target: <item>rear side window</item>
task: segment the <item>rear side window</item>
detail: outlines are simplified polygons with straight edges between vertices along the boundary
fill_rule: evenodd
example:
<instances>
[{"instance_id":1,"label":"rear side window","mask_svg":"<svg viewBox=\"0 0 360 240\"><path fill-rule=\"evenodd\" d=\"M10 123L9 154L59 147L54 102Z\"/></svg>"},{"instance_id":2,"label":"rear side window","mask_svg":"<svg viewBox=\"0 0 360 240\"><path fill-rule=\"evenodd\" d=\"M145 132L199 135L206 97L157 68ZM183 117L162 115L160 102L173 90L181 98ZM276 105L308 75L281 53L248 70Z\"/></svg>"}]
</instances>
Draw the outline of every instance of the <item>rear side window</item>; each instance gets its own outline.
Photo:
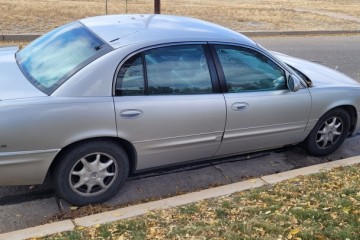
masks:
<instances>
[{"instance_id":1,"label":"rear side window","mask_svg":"<svg viewBox=\"0 0 360 240\"><path fill-rule=\"evenodd\" d=\"M145 95L145 87L144 70L142 62L141 55L139 54L132 57L128 60L123 65L119 71L117 78L116 95L132 96L141 95Z\"/></svg>"},{"instance_id":2,"label":"rear side window","mask_svg":"<svg viewBox=\"0 0 360 240\"><path fill-rule=\"evenodd\" d=\"M201 94L212 93L212 83L207 61L202 45L182 45L178 46L163 47L149 50L139 54L127 60L120 69L117 77L116 94L126 96L147 94L148 95L165 95L188 94Z\"/></svg>"}]
</instances>

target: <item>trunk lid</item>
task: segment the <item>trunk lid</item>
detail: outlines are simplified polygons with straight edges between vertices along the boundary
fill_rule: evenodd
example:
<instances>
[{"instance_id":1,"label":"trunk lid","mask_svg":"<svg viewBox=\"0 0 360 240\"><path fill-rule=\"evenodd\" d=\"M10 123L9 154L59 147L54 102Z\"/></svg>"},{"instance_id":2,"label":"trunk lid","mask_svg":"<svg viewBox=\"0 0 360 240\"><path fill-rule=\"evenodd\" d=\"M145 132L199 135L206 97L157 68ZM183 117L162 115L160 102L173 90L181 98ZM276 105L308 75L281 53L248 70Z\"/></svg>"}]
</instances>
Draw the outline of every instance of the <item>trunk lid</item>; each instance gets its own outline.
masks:
<instances>
[{"instance_id":1,"label":"trunk lid","mask_svg":"<svg viewBox=\"0 0 360 240\"><path fill-rule=\"evenodd\" d=\"M42 92L32 85L26 78L23 74L18 66L15 58L15 54L18 49L17 47L8 47L4 48L0 48L0 100L5 100L36 97L48 96Z\"/></svg>"}]
</instances>

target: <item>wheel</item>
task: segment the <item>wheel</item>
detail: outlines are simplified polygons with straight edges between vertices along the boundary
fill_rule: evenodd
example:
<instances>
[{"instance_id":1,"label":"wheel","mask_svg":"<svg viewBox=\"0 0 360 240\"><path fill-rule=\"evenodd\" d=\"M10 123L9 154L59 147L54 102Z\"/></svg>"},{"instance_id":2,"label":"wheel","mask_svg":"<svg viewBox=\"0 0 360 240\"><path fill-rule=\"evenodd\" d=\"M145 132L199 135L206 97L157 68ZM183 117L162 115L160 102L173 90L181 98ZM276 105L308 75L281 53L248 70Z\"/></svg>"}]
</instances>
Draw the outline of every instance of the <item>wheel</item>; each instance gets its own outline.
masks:
<instances>
[{"instance_id":1,"label":"wheel","mask_svg":"<svg viewBox=\"0 0 360 240\"><path fill-rule=\"evenodd\" d=\"M128 157L124 150L114 143L110 141L94 141L81 144L74 147L65 152L60 158L55 167L53 177L55 190L58 196L71 204L79 206L101 203L107 200L117 193L125 183L129 173L129 162Z\"/></svg>"},{"instance_id":2,"label":"wheel","mask_svg":"<svg viewBox=\"0 0 360 240\"><path fill-rule=\"evenodd\" d=\"M350 128L350 117L347 111L341 108L337 108L330 111L321 117L317 123L308 136L303 145L308 153L315 156L322 156L327 155L333 152L343 143L347 136Z\"/></svg>"}]
</instances>

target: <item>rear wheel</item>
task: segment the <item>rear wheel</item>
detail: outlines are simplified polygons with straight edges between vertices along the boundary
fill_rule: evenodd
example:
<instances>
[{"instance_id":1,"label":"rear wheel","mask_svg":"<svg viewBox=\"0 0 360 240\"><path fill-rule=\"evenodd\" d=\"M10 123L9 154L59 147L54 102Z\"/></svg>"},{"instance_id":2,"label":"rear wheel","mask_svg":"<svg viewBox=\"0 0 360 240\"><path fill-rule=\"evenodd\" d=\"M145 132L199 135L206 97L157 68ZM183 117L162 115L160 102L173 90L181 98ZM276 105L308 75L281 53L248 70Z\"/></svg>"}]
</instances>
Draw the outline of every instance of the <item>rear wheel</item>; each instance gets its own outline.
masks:
<instances>
[{"instance_id":1,"label":"rear wheel","mask_svg":"<svg viewBox=\"0 0 360 240\"><path fill-rule=\"evenodd\" d=\"M305 141L303 145L307 152L315 156L322 156L327 155L333 152L343 143L347 136L350 128L350 117L347 111L341 108L337 108L330 111L321 117Z\"/></svg>"},{"instance_id":2,"label":"rear wheel","mask_svg":"<svg viewBox=\"0 0 360 240\"><path fill-rule=\"evenodd\" d=\"M109 199L119 191L125 182L129 172L129 161L126 153L116 144L110 141L95 141L82 144L72 148L63 154L55 167L54 180L55 190L59 197L72 204L80 206L90 204L94 204L103 202Z\"/></svg>"}]
</instances>

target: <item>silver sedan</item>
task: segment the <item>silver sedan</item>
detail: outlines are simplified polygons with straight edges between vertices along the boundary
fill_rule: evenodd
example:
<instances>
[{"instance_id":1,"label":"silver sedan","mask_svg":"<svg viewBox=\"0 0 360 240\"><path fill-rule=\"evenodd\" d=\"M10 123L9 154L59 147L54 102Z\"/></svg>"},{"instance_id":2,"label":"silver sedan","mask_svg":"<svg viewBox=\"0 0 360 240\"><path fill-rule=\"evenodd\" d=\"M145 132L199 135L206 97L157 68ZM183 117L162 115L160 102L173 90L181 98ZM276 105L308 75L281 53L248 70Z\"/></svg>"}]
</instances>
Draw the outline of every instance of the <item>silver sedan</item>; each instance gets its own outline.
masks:
<instances>
[{"instance_id":1,"label":"silver sedan","mask_svg":"<svg viewBox=\"0 0 360 240\"><path fill-rule=\"evenodd\" d=\"M360 109L360 84L336 71L317 64L278 53L271 53L250 39L238 33L214 24L190 18L159 15L115 15L83 19L58 28L46 34L22 49L14 48L1 48L0 54L0 185L41 184L47 174L51 175L57 194L73 205L93 204L107 200L120 190L130 173L197 160L204 160L296 144L300 143L308 153L317 156L326 155L336 150L348 136L356 134L360 128L358 117Z\"/></svg>"}]
</instances>

